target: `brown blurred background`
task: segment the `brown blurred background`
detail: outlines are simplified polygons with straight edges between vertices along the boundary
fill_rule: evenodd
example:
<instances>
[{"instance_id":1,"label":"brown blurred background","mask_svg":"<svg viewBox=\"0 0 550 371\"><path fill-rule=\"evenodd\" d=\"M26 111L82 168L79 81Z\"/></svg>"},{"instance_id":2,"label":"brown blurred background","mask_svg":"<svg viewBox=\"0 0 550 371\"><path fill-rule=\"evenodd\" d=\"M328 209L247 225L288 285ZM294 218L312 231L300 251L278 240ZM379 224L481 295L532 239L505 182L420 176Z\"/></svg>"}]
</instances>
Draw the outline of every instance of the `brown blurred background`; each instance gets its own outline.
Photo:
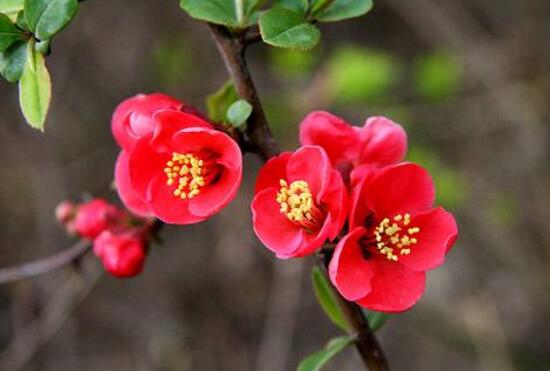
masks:
<instances>
[{"instance_id":1,"label":"brown blurred background","mask_svg":"<svg viewBox=\"0 0 550 371\"><path fill-rule=\"evenodd\" d=\"M365 18L323 26L323 44L310 53L284 52L257 43L247 53L258 88L278 140L286 150L297 146L297 123L311 109L327 109L360 126L368 115L384 114L403 124L409 132L410 159L427 166L436 178L439 202L456 213L462 234L443 267L430 273L426 295L412 311L392 317L379 334L391 364L395 370L550 370L550 271L548 267L550 252L550 130L550 2L543 0L379 0ZM133 280L119 280L100 274L98 262L91 256L81 262L81 276L72 267L33 279L0 287L0 367L1 371L174 370L293 370L304 356L321 348L337 331L317 306L310 286L309 269L313 260L276 261L253 235L248 204L259 160L247 155L244 184L236 200L219 215L200 225L165 228L162 246L153 246L145 272ZM110 115L119 101L138 92L166 92L204 109L203 99L228 78L206 28L179 9L178 0L92 0L82 3L77 19L56 39L48 63L54 84L53 103L45 135L26 127L18 109L16 87L0 81L0 267L4 267L48 256L73 244L54 220L53 210L59 201L92 195L117 200L110 187L117 149L109 130ZM347 349L327 366L327 370L358 370L362 367L353 349Z\"/></svg>"}]
</instances>

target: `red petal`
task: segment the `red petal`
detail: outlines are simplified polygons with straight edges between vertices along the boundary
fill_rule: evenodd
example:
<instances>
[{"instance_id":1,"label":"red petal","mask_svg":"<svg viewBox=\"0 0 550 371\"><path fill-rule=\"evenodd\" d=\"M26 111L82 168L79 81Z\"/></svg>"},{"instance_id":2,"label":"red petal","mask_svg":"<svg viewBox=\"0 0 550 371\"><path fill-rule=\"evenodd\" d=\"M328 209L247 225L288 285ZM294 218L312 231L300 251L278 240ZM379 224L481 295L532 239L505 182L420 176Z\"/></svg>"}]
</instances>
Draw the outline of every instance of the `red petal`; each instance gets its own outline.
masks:
<instances>
[{"instance_id":1,"label":"red petal","mask_svg":"<svg viewBox=\"0 0 550 371\"><path fill-rule=\"evenodd\" d=\"M386 167L376 174L368 184L368 188L365 193L365 200L370 209L373 210L378 217L390 217L397 214L404 213L408 213L412 214L430 209L433 205L435 196L433 183L428 172L418 165L410 163L403 163Z\"/></svg>"},{"instance_id":2,"label":"red petal","mask_svg":"<svg viewBox=\"0 0 550 371\"><path fill-rule=\"evenodd\" d=\"M333 165L335 166L342 162L353 161L357 158L359 147L359 136L353 128L353 127L340 118L327 112L321 111L317 111L309 114L300 124L300 143L303 145L317 145L322 147L327 153Z\"/></svg>"},{"instance_id":3,"label":"red petal","mask_svg":"<svg viewBox=\"0 0 550 371\"><path fill-rule=\"evenodd\" d=\"M129 156L127 152L121 151L117 159L115 167L115 178L116 188L119 196L126 208L136 215L145 217L152 216L152 213L148 205L135 191L130 181L129 170Z\"/></svg>"},{"instance_id":4,"label":"red petal","mask_svg":"<svg viewBox=\"0 0 550 371\"><path fill-rule=\"evenodd\" d=\"M166 223L184 225L196 223L204 220L208 217L201 216L197 216L189 212L189 199L184 200L173 195L174 188L166 184L166 178L164 174L159 174L151 181L150 188L147 193L150 200L150 204L156 216L164 222Z\"/></svg>"},{"instance_id":5,"label":"red petal","mask_svg":"<svg viewBox=\"0 0 550 371\"><path fill-rule=\"evenodd\" d=\"M364 228L360 227L353 230L339 241L329 265L329 275L333 284L347 301L355 301L364 297L371 291L371 282L373 275L373 271L372 264L363 257L358 241L366 232Z\"/></svg>"},{"instance_id":6,"label":"red petal","mask_svg":"<svg viewBox=\"0 0 550 371\"><path fill-rule=\"evenodd\" d=\"M399 256L399 261L410 269L416 271L424 271L432 269L443 264L445 255L456 239L457 233L457 226L453 215L441 208L437 208L426 212L414 215L411 220L411 226L420 228L420 232L414 235L418 242L411 246L411 254Z\"/></svg>"},{"instance_id":7,"label":"red petal","mask_svg":"<svg viewBox=\"0 0 550 371\"><path fill-rule=\"evenodd\" d=\"M346 187L339 172L335 170L332 170L331 180L329 181L329 185L320 203L327 209L328 214L331 218L332 221L328 230L328 237L331 241L336 238L340 232L347 218L349 205L348 194Z\"/></svg>"},{"instance_id":8,"label":"red petal","mask_svg":"<svg viewBox=\"0 0 550 371\"><path fill-rule=\"evenodd\" d=\"M251 206L253 217L253 227L256 234L265 246L272 251L279 257L284 258L291 257L297 252L301 245L303 240L303 230L289 221L280 211L280 207L276 200L278 190L272 188L268 188L256 194L252 202Z\"/></svg>"},{"instance_id":9,"label":"red petal","mask_svg":"<svg viewBox=\"0 0 550 371\"><path fill-rule=\"evenodd\" d=\"M371 281L372 291L363 298L356 302L366 308L372 310L386 312L390 313L395 312L401 312L410 309L421 297L425 289L425 273L410 270L398 262L391 261L384 258L375 258L371 261L371 265L374 270L374 274Z\"/></svg>"},{"instance_id":10,"label":"red petal","mask_svg":"<svg viewBox=\"0 0 550 371\"><path fill-rule=\"evenodd\" d=\"M150 183L153 178L160 174L165 176L164 170L166 163L170 158L169 153L159 153L154 151L149 142L149 138L145 137L137 141L133 149L129 154L129 170L131 183L136 193L147 202L149 201L146 195Z\"/></svg>"},{"instance_id":11,"label":"red petal","mask_svg":"<svg viewBox=\"0 0 550 371\"><path fill-rule=\"evenodd\" d=\"M292 154L292 152L283 152L277 156L270 158L260 170L258 174L255 186L255 193L258 193L263 190L271 187L280 190L280 179L287 180L286 169L288 161Z\"/></svg>"},{"instance_id":12,"label":"red petal","mask_svg":"<svg viewBox=\"0 0 550 371\"><path fill-rule=\"evenodd\" d=\"M308 232L305 230L303 230L303 241L301 245L298 250L290 255L285 256L283 255L278 255L279 258L298 257L302 257L307 256L312 254L320 248L321 248L328 238L329 232L333 227L334 223L333 224L332 220L330 213L326 218L320 230L313 233Z\"/></svg>"},{"instance_id":13,"label":"red petal","mask_svg":"<svg viewBox=\"0 0 550 371\"><path fill-rule=\"evenodd\" d=\"M363 128L361 129L362 145L359 163L366 164L375 164L380 166L393 164L402 160L406 154L407 148L407 138L406 133L401 126L386 118L381 116L377 117L372 117L367 120Z\"/></svg>"},{"instance_id":14,"label":"red petal","mask_svg":"<svg viewBox=\"0 0 550 371\"><path fill-rule=\"evenodd\" d=\"M325 151L320 146L303 146L293 153L287 164L287 180L289 184L294 181L303 180L307 182L311 192L317 203L320 203L326 190L330 183L333 168Z\"/></svg>"},{"instance_id":15,"label":"red petal","mask_svg":"<svg viewBox=\"0 0 550 371\"><path fill-rule=\"evenodd\" d=\"M211 129L212 125L198 116L178 111L172 111L167 110L156 112L153 117L156 124L154 129L154 133L152 143L154 145L166 145L174 134L179 130L191 128L204 128Z\"/></svg>"}]
</instances>

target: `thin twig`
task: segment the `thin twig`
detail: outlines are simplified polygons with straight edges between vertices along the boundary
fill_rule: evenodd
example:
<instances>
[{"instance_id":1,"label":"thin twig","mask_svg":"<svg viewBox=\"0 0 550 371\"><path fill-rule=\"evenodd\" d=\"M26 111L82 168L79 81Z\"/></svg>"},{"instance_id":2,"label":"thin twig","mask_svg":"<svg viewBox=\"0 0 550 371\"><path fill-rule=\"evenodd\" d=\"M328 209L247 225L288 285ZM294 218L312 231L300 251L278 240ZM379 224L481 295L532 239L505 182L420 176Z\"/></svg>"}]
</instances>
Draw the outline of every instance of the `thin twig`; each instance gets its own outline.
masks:
<instances>
[{"instance_id":1,"label":"thin twig","mask_svg":"<svg viewBox=\"0 0 550 371\"><path fill-rule=\"evenodd\" d=\"M85 254L91 246L89 241L83 240L79 240L75 245L70 248L48 257L34 262L24 264L17 266L0 269L0 284L27 278L46 273L64 266L73 262Z\"/></svg>"},{"instance_id":2,"label":"thin twig","mask_svg":"<svg viewBox=\"0 0 550 371\"><path fill-rule=\"evenodd\" d=\"M239 37L232 34L224 27L212 24L207 24L225 63L227 69L234 81L237 91L242 98L247 100L253 107L253 112L247 126L247 139L248 149L254 151L265 160L278 154L279 148L271 132L260 101L251 77L244 57L244 53L246 44ZM365 365L372 371L382 371L390 370L381 347L370 329L368 322L360 307L355 303L347 301L336 292L344 314L352 330L352 334L356 337L355 343ZM321 264L325 269L327 265Z\"/></svg>"}]
</instances>

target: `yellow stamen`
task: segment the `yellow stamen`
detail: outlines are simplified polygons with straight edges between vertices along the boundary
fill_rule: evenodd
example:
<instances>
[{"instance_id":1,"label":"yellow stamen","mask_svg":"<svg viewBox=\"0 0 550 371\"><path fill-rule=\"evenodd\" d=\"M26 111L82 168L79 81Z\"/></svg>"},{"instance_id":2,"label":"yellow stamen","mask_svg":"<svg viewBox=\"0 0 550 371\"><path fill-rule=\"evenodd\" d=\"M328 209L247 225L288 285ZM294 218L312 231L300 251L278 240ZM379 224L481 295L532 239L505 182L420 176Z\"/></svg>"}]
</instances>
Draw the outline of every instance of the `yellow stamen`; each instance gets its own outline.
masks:
<instances>
[{"instance_id":1,"label":"yellow stamen","mask_svg":"<svg viewBox=\"0 0 550 371\"><path fill-rule=\"evenodd\" d=\"M420 232L420 228L416 227L412 227L404 228L410 224L411 220L411 215L407 213L403 215L399 214L393 217L393 222L391 222L389 218L384 218L374 230L375 239L377 243L376 246L378 250L381 254L385 255L388 260L398 261L400 255L407 255L411 253L410 245L411 246L418 243L418 239L411 236Z\"/></svg>"},{"instance_id":2,"label":"yellow stamen","mask_svg":"<svg viewBox=\"0 0 550 371\"><path fill-rule=\"evenodd\" d=\"M204 169L203 170L204 161L192 154L184 154L173 152L171 160L167 162L164 171L167 177L166 184L170 186L174 185L177 179L176 188L173 192L173 196L183 199L191 199L200 193L200 188L206 183L203 175Z\"/></svg>"}]
</instances>

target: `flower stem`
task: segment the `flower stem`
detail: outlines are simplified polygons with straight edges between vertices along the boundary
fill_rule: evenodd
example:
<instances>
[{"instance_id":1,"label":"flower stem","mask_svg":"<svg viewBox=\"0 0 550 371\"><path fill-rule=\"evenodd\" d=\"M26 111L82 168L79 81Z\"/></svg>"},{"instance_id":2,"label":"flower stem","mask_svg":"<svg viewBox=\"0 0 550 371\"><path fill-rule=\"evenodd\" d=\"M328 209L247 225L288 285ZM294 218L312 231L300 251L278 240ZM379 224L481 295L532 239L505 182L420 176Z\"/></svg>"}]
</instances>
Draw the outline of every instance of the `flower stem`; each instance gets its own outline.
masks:
<instances>
[{"instance_id":1,"label":"flower stem","mask_svg":"<svg viewBox=\"0 0 550 371\"><path fill-rule=\"evenodd\" d=\"M243 150L247 150L257 153L264 161L278 154L280 150L271 132L258 95L245 60L244 54L248 41L246 32L239 35L232 34L225 27L208 23L209 29L230 75L234 81L238 94L253 106L253 112L248 122ZM342 310L351 329L350 333L355 336L355 345L366 367L372 371L388 371L389 367L381 347L372 331L364 314L360 307L353 302L348 302L335 290ZM317 262L326 274L327 260Z\"/></svg>"}]
</instances>

